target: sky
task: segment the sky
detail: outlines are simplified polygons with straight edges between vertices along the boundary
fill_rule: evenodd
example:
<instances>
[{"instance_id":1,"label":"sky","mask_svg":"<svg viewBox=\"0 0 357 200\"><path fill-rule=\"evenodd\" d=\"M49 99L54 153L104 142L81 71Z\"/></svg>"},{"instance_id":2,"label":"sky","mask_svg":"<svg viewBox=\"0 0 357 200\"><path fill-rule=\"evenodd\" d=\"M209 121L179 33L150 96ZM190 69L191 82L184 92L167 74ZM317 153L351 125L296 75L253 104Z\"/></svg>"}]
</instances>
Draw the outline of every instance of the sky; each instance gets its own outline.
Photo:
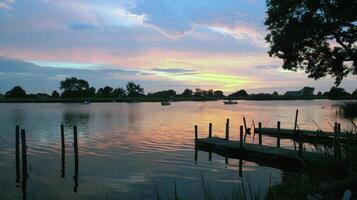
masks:
<instances>
[{"instance_id":1,"label":"sky","mask_svg":"<svg viewBox=\"0 0 357 200\"><path fill-rule=\"evenodd\" d=\"M267 32L264 23L266 16L265 0L95 0L0 0L0 94L19 84L29 92L49 92L59 89L59 82L67 77L76 77L84 79L97 88L109 85L113 87L122 87L130 80L142 85L146 92L174 89L180 92L187 88L197 88L222 90L227 94L244 88L250 93L297 90L305 86L313 86L318 91L328 91L335 81L329 77L316 81L308 78L303 71L294 72L282 70L282 60L269 57L267 53L269 45L263 40ZM357 78L349 76L340 85L350 92L356 89Z\"/></svg>"}]
</instances>

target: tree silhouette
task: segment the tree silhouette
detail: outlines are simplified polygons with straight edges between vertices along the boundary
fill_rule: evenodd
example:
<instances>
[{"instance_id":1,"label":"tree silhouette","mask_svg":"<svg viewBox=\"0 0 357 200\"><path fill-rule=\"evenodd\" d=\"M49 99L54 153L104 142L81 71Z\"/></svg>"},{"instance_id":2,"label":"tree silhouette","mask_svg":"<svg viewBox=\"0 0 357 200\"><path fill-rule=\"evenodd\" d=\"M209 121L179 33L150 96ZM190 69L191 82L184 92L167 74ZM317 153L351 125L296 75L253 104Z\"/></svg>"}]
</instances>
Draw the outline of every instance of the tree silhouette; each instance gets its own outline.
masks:
<instances>
[{"instance_id":1,"label":"tree silhouette","mask_svg":"<svg viewBox=\"0 0 357 200\"><path fill-rule=\"evenodd\" d=\"M90 97L90 90L88 82L82 79L78 79L74 77L70 78L66 78L66 80L60 82L60 89L62 89L63 90L62 95L62 97L67 98Z\"/></svg>"},{"instance_id":2,"label":"tree silhouette","mask_svg":"<svg viewBox=\"0 0 357 200\"><path fill-rule=\"evenodd\" d=\"M121 98L126 96L126 90L124 88L120 87L115 89L114 89L111 94L112 97L115 98Z\"/></svg>"},{"instance_id":3,"label":"tree silhouette","mask_svg":"<svg viewBox=\"0 0 357 200\"><path fill-rule=\"evenodd\" d=\"M128 97L136 97L143 96L144 94L144 89L138 84L134 84L136 83L129 81L131 82L128 82L126 86L127 92Z\"/></svg>"},{"instance_id":4,"label":"tree silhouette","mask_svg":"<svg viewBox=\"0 0 357 200\"><path fill-rule=\"evenodd\" d=\"M51 97L55 98L59 98L60 96L60 95L55 89L52 93Z\"/></svg>"},{"instance_id":5,"label":"tree silhouette","mask_svg":"<svg viewBox=\"0 0 357 200\"><path fill-rule=\"evenodd\" d=\"M27 95L24 89L21 88L23 87L17 86L16 86L9 91L5 93L5 98L25 98Z\"/></svg>"},{"instance_id":6,"label":"tree silhouette","mask_svg":"<svg viewBox=\"0 0 357 200\"><path fill-rule=\"evenodd\" d=\"M338 1L334 0L267 0L268 16L265 23L269 32L266 39L270 46L269 55L284 59L283 68L289 70L295 71L303 68L310 78L318 79L330 75L335 78L335 84L339 85L345 76L349 74L357 75L357 44L356 46L357 32L356 22L357 20L357 0Z\"/></svg>"}]
</instances>

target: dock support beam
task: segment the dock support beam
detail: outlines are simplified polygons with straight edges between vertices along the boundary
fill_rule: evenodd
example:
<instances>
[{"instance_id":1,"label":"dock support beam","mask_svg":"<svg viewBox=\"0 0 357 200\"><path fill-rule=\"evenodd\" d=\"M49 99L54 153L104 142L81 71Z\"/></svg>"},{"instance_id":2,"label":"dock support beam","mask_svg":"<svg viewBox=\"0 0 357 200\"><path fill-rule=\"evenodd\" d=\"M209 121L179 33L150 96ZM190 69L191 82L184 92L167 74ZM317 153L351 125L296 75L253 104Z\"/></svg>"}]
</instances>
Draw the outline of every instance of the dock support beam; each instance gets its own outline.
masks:
<instances>
[{"instance_id":1,"label":"dock support beam","mask_svg":"<svg viewBox=\"0 0 357 200\"><path fill-rule=\"evenodd\" d=\"M198 139L198 127L199 126L195 125L195 141L199 140Z\"/></svg>"},{"instance_id":2,"label":"dock support beam","mask_svg":"<svg viewBox=\"0 0 357 200\"><path fill-rule=\"evenodd\" d=\"M298 135L299 147L298 146L299 150L299 155L302 156L303 156L303 138L302 131L298 131Z\"/></svg>"},{"instance_id":3,"label":"dock support beam","mask_svg":"<svg viewBox=\"0 0 357 200\"><path fill-rule=\"evenodd\" d=\"M240 126L240 148L244 149L243 148L243 126Z\"/></svg>"},{"instance_id":4,"label":"dock support beam","mask_svg":"<svg viewBox=\"0 0 357 200\"><path fill-rule=\"evenodd\" d=\"M212 136L212 123L209 123L209 138L213 137Z\"/></svg>"},{"instance_id":5,"label":"dock support beam","mask_svg":"<svg viewBox=\"0 0 357 200\"><path fill-rule=\"evenodd\" d=\"M260 121L258 125L259 131L259 145L262 145L262 132L261 134L262 130L262 124Z\"/></svg>"},{"instance_id":6,"label":"dock support beam","mask_svg":"<svg viewBox=\"0 0 357 200\"><path fill-rule=\"evenodd\" d=\"M280 148L280 121L278 121L277 124L277 147Z\"/></svg>"},{"instance_id":7,"label":"dock support beam","mask_svg":"<svg viewBox=\"0 0 357 200\"><path fill-rule=\"evenodd\" d=\"M15 148L16 164L16 183L19 183L20 179L20 148L19 150L20 146L20 127L17 125L15 129Z\"/></svg>"},{"instance_id":8,"label":"dock support beam","mask_svg":"<svg viewBox=\"0 0 357 200\"><path fill-rule=\"evenodd\" d=\"M73 178L75 185L73 189L74 192L77 193L78 185L78 143L77 130L77 126L75 126L73 127L74 139L74 150L75 166L75 174Z\"/></svg>"},{"instance_id":9,"label":"dock support beam","mask_svg":"<svg viewBox=\"0 0 357 200\"><path fill-rule=\"evenodd\" d=\"M227 119L226 126L226 135L225 139L228 140L229 140L229 119Z\"/></svg>"},{"instance_id":10,"label":"dock support beam","mask_svg":"<svg viewBox=\"0 0 357 200\"><path fill-rule=\"evenodd\" d=\"M64 130L64 126L62 123L60 128L61 134L61 177L64 178L65 176L65 145Z\"/></svg>"},{"instance_id":11,"label":"dock support beam","mask_svg":"<svg viewBox=\"0 0 357 200\"><path fill-rule=\"evenodd\" d=\"M27 199L27 180L28 176L27 171L27 153L26 138L26 134L24 129L22 129L21 132L21 142L22 148L21 146L22 154L22 183L21 187L23 195L23 199Z\"/></svg>"}]
</instances>

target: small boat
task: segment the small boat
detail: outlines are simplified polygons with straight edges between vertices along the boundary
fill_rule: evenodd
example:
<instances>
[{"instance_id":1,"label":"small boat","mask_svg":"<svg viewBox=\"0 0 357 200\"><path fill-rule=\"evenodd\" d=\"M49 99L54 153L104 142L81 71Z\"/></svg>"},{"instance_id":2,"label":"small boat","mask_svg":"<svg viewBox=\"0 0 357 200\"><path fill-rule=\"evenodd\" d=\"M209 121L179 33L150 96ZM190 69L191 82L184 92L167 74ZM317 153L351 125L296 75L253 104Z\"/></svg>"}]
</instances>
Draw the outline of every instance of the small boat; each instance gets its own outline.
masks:
<instances>
[{"instance_id":1,"label":"small boat","mask_svg":"<svg viewBox=\"0 0 357 200\"><path fill-rule=\"evenodd\" d=\"M226 104L238 104L238 102L236 101L229 100L227 101L223 101L225 105Z\"/></svg>"},{"instance_id":2,"label":"small boat","mask_svg":"<svg viewBox=\"0 0 357 200\"><path fill-rule=\"evenodd\" d=\"M162 107L163 106L167 106L171 105L171 103L167 101L163 102L161 102Z\"/></svg>"},{"instance_id":3,"label":"small boat","mask_svg":"<svg viewBox=\"0 0 357 200\"><path fill-rule=\"evenodd\" d=\"M83 104L90 104L90 102L88 101L84 101Z\"/></svg>"}]
</instances>

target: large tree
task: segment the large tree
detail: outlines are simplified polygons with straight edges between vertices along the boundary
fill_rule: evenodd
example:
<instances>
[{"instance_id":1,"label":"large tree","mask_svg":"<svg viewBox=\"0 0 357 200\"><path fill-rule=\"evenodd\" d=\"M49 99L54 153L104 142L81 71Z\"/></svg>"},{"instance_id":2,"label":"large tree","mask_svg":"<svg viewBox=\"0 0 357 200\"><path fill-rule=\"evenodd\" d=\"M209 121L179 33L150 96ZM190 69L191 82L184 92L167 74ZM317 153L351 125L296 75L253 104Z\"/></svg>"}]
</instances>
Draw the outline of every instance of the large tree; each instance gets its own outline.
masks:
<instances>
[{"instance_id":1,"label":"large tree","mask_svg":"<svg viewBox=\"0 0 357 200\"><path fill-rule=\"evenodd\" d=\"M78 79L74 77L70 78L66 78L66 80L60 82L60 89L63 90L62 95L62 97L67 98L90 97L89 96L90 90L88 82L82 79Z\"/></svg>"},{"instance_id":2,"label":"large tree","mask_svg":"<svg viewBox=\"0 0 357 200\"><path fill-rule=\"evenodd\" d=\"M265 23L269 32L266 39L270 46L269 55L283 59L283 68L289 70L296 71L302 68L308 75L308 77L316 79L330 75L335 78L335 84L339 85L344 77L350 74L357 75L357 45L356 41L357 37L357 0L267 0L268 16Z\"/></svg>"},{"instance_id":3,"label":"large tree","mask_svg":"<svg viewBox=\"0 0 357 200\"><path fill-rule=\"evenodd\" d=\"M139 97L144 95L144 90L139 84L135 84L135 83L130 81L130 82L127 83L126 88L128 97Z\"/></svg>"},{"instance_id":4,"label":"large tree","mask_svg":"<svg viewBox=\"0 0 357 200\"><path fill-rule=\"evenodd\" d=\"M5 98L25 98L27 95L25 91L22 87L18 86L15 86L15 87L5 93Z\"/></svg>"}]
</instances>

